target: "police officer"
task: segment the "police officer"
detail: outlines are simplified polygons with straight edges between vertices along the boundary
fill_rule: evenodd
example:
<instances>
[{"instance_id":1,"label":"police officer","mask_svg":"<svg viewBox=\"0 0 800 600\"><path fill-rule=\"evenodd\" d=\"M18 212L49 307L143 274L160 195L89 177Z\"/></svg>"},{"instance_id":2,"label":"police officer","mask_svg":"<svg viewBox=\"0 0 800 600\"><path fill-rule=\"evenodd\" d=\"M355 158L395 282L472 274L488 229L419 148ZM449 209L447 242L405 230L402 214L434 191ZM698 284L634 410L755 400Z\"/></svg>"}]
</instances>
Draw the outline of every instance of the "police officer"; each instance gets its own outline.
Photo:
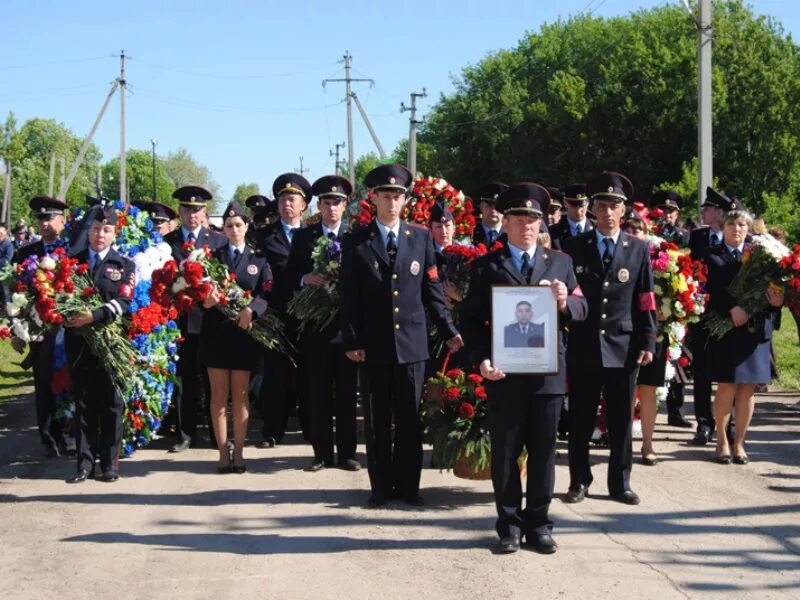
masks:
<instances>
[{"instance_id":1,"label":"police officer","mask_svg":"<svg viewBox=\"0 0 800 600\"><path fill-rule=\"evenodd\" d=\"M269 213L272 202L268 197L258 194L249 196L245 201L245 205L250 212L251 218L251 225L248 229L247 234L247 244L255 249L259 236L259 232L269 224Z\"/></svg>"},{"instance_id":2,"label":"police officer","mask_svg":"<svg viewBox=\"0 0 800 600\"><path fill-rule=\"evenodd\" d=\"M647 243L621 231L620 223L625 211L625 201L632 196L633 188L628 179L618 173L603 173L592 180L586 189L593 201L593 211L597 219L596 228L566 242L565 249L572 257L577 278L589 307L587 320L571 325L567 355L570 396L570 425L569 448L570 485L565 501L575 503L583 500L592 481L588 446L594 427L601 391L605 394L610 450L607 484L612 498L627 504L639 504L639 497L630 489L630 474L632 463L632 419L633 397L637 367L652 362L656 341L656 309L653 281Z\"/></svg>"},{"instance_id":3,"label":"police officer","mask_svg":"<svg viewBox=\"0 0 800 600\"><path fill-rule=\"evenodd\" d=\"M202 414L208 414L204 403L210 401L210 392L207 375L199 363L199 336L202 330L203 308L195 307L187 315L180 318L179 325L183 339L179 352L181 359L178 363L178 373L182 384L177 388L175 397L178 441L170 448L170 452L182 452L197 442L197 415L202 409ZM189 255L185 245L191 243L197 248L207 245L213 251L227 244L225 236L210 230L202 224L206 218L207 203L212 199L212 194L207 190L199 186L184 186L174 191L172 197L178 200L181 226L164 237L164 241L171 246L173 259L179 263ZM213 423L210 419L210 438L214 441Z\"/></svg>"},{"instance_id":4,"label":"police officer","mask_svg":"<svg viewBox=\"0 0 800 600\"><path fill-rule=\"evenodd\" d=\"M310 413L310 439L315 455L306 470L313 473L336 464L345 470L356 471L362 467L356 459L357 436L356 421L357 364L347 358L344 353L338 314L336 319L321 331L305 331L302 336L303 360ZM336 175L328 175L315 180L310 193L318 198L320 221L295 233L286 270L286 279L295 290L305 286L322 286L330 282L325 274L314 272L313 251L320 237L327 237L340 243L350 228L342 220L348 200L354 188L347 178ZM334 461L334 448L337 452L338 461Z\"/></svg>"},{"instance_id":5,"label":"police officer","mask_svg":"<svg viewBox=\"0 0 800 600\"><path fill-rule=\"evenodd\" d=\"M512 186L500 195L496 205L503 214L503 227L509 237L503 248L477 259L472 266L470 288L461 310L465 326L475 341L473 357L487 383L492 449L492 477L497 513L496 527L500 552L514 552L519 549L522 535L540 553L556 552L556 545L551 535L552 524L547 515L554 487L556 431L562 397L566 390L566 371L564 360L567 324L584 320L588 306L578 286L569 255L537 245L539 228L550 201L548 190L534 183L520 183ZM549 376L506 374L493 366L491 359L491 288L495 285L513 286L549 285L557 303L560 317L557 329L560 368L558 374ZM522 491L517 460L524 446L528 450L527 507L522 509Z\"/></svg>"},{"instance_id":6,"label":"police officer","mask_svg":"<svg viewBox=\"0 0 800 600\"><path fill-rule=\"evenodd\" d=\"M172 231L172 221L178 218L178 214L170 207L162 203L146 200L136 200L130 203L143 211L147 212L156 230L163 236L165 236Z\"/></svg>"},{"instance_id":7,"label":"police officer","mask_svg":"<svg viewBox=\"0 0 800 600\"><path fill-rule=\"evenodd\" d=\"M422 505L419 490L422 462L422 428L418 417L426 360L429 355L425 308L452 352L459 350L463 343L445 305L434 256L433 244L428 230L399 220L413 175L402 165L390 164L377 167L367 174L364 185L374 193L377 216L375 221L345 237L340 282L342 293L341 320L347 357L356 362L365 362L369 380L365 411L368 467L372 493L368 507L382 507L390 497L399 496L411 505ZM392 439L392 421L395 425L394 445Z\"/></svg>"},{"instance_id":8,"label":"police officer","mask_svg":"<svg viewBox=\"0 0 800 600\"><path fill-rule=\"evenodd\" d=\"M573 184L566 186L563 190L563 200L566 211L566 217L562 217L558 222L549 228L552 247L556 249L561 249L567 239L579 236L594 229L594 224L588 217L589 198L587 194L585 184Z\"/></svg>"},{"instance_id":9,"label":"police officer","mask_svg":"<svg viewBox=\"0 0 800 600\"><path fill-rule=\"evenodd\" d=\"M135 266L131 260L118 254L111 246L116 236L117 213L113 208L97 206L91 209L85 218L89 220L89 247L75 256L78 260L89 265L94 285L105 303L93 311L72 316L63 323L66 330L65 343L75 397L77 432L77 471L66 483L79 483L95 475L95 459L99 458L102 474L97 478L106 482L115 482L119 477L118 461L122 438L122 422L123 400L116 392L103 365L104 357L94 355L79 333L80 327L108 325L126 313L131 299Z\"/></svg>"},{"instance_id":10,"label":"police officer","mask_svg":"<svg viewBox=\"0 0 800 600\"><path fill-rule=\"evenodd\" d=\"M659 209L663 214L659 236L667 241L675 243L681 246L687 246L689 239L689 235L679 222L680 212L683 201L682 196L674 190L668 189L656 191L651 197L649 204L651 209Z\"/></svg>"},{"instance_id":11,"label":"police officer","mask_svg":"<svg viewBox=\"0 0 800 600\"><path fill-rule=\"evenodd\" d=\"M496 202L499 196L508 186L504 183L497 181L492 181L482 186L478 192L479 204L481 219L474 229L472 241L474 245L483 244L489 248L503 237L502 224L502 216L496 208Z\"/></svg>"},{"instance_id":12,"label":"police officer","mask_svg":"<svg viewBox=\"0 0 800 600\"><path fill-rule=\"evenodd\" d=\"M431 231L432 236L437 267L441 269L445 262L444 249L454 243L454 237L455 229L454 218L451 211L444 203L436 202L430 209L429 227Z\"/></svg>"},{"instance_id":13,"label":"police officer","mask_svg":"<svg viewBox=\"0 0 800 600\"><path fill-rule=\"evenodd\" d=\"M66 448L61 421L55 417L55 396L51 387L53 372L53 354L57 339L57 332L45 332L40 341L31 341L29 360L33 371L37 421L40 437L46 454L52 457L57 456ZM37 221L41 239L18 249L13 259L15 263L21 263L30 256L42 257L67 243L60 238L65 226L67 206L63 201L47 196L38 196L30 199L29 206ZM19 346L15 340L14 345Z\"/></svg>"},{"instance_id":14,"label":"police officer","mask_svg":"<svg viewBox=\"0 0 800 600\"><path fill-rule=\"evenodd\" d=\"M547 189L551 199L551 201L546 213L545 222L548 229L548 234L550 228L559 223L562 217L563 205L563 200L564 194L559 188L553 187L548 187Z\"/></svg>"},{"instance_id":15,"label":"police officer","mask_svg":"<svg viewBox=\"0 0 800 600\"><path fill-rule=\"evenodd\" d=\"M277 201L280 218L276 222L257 230L257 248L265 253L272 270L274 283L269 299L271 306L283 311L295 287L284 277L294 236L303 226L302 217L311 196L311 184L302 175L295 173L284 173L276 178L273 184L273 194ZM308 408L301 395L297 369L285 354L268 350L264 353L264 371L260 394L263 423L261 440L257 445L262 448L270 448L281 442L285 434L289 416L294 413L299 404L298 415L305 439L309 437L309 425ZM292 339L296 336L297 322L285 316L287 336Z\"/></svg>"}]
</instances>

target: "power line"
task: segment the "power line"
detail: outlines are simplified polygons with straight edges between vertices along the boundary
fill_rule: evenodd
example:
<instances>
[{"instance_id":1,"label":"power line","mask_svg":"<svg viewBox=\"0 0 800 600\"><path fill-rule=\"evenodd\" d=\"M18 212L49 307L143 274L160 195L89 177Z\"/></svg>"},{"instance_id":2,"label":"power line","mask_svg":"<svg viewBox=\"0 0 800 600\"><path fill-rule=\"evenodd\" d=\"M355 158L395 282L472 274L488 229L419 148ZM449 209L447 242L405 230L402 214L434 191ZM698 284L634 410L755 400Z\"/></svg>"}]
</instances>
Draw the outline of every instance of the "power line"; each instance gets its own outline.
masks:
<instances>
[{"instance_id":1,"label":"power line","mask_svg":"<svg viewBox=\"0 0 800 600\"><path fill-rule=\"evenodd\" d=\"M163 103L186 108L190 108L215 112L229 112L234 113L261 112L282 113L287 114L301 112L311 112L331 108L342 104L346 101L343 99L334 103L323 105L303 107L278 107L254 106L212 105L198 103L182 100L175 100L158 96L140 88L137 89L138 94Z\"/></svg>"},{"instance_id":2,"label":"power line","mask_svg":"<svg viewBox=\"0 0 800 600\"><path fill-rule=\"evenodd\" d=\"M39 63L23 65L7 66L0 66L0 71L11 70L30 69L65 64L71 64L103 60L110 58L109 56L103 56L99 57L93 57L77 59L67 59L55 61L50 61Z\"/></svg>"},{"instance_id":3,"label":"power line","mask_svg":"<svg viewBox=\"0 0 800 600\"><path fill-rule=\"evenodd\" d=\"M238 74L215 72L198 72L174 67L144 60L138 59L137 64L145 65L155 69L185 75L190 77L211 78L234 80L270 79L288 77L299 77L329 69L331 65L329 64L313 69L301 69L293 71L278 73L264 73Z\"/></svg>"}]
</instances>

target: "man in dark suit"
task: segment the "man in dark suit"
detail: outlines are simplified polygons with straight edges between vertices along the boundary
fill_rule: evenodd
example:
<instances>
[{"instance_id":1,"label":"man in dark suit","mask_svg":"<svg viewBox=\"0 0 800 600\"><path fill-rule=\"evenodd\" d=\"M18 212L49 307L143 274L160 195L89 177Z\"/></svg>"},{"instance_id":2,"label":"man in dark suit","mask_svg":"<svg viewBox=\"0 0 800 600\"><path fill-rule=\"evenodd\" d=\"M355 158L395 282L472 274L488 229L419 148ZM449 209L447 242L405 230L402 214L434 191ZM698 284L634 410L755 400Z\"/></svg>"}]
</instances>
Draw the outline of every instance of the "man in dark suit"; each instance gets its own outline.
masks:
<instances>
[{"instance_id":1,"label":"man in dark suit","mask_svg":"<svg viewBox=\"0 0 800 600\"><path fill-rule=\"evenodd\" d=\"M570 256L537 245L539 227L549 202L547 189L532 183L521 183L510 187L498 200L508 238L503 248L490 253L472 262L470 290L462 306L463 321L474 343L473 357L487 383L492 449L492 477L497 513L496 530L500 538L499 547L500 552L513 552L519 549L522 536L540 553L553 553L557 547L551 535L552 523L547 516L554 488L556 432L562 398L566 390L566 372L564 357L567 325L585 319L587 306L576 281ZM559 374L545 376L517 374L506 375L492 364L490 330L492 285L550 285L559 310L558 336ZM517 461L524 447L528 450L527 506L522 510L522 489Z\"/></svg>"},{"instance_id":2,"label":"man in dark suit","mask_svg":"<svg viewBox=\"0 0 800 600\"><path fill-rule=\"evenodd\" d=\"M493 181L484 185L479 191L477 195L479 202L479 208L481 219L474 229L472 241L474 245L483 244L490 249L494 243L499 241L503 242L505 238L502 228L502 216L496 209L496 201L499 196L508 186L504 183L497 181Z\"/></svg>"},{"instance_id":3,"label":"man in dark suit","mask_svg":"<svg viewBox=\"0 0 800 600\"><path fill-rule=\"evenodd\" d=\"M562 249L565 240L579 236L594 229L594 225L587 215L588 211L589 199L586 193L586 184L573 184L563 188L563 200L567 215L563 215L557 223L549 227L549 231L551 239L551 244L554 249Z\"/></svg>"},{"instance_id":4,"label":"man in dark suit","mask_svg":"<svg viewBox=\"0 0 800 600\"><path fill-rule=\"evenodd\" d=\"M175 400L177 442L170 449L170 453L182 452L198 442L197 436L198 414L208 415L208 403L210 399L210 388L206 370L199 365L199 337L202 328L203 308L195 307L187 315L180 318L179 325L183 339L179 352L180 356L177 373L180 378L180 386L176 387ZM227 244L226 236L210 230L202 225L206 212L207 203L212 199L212 194L207 190L199 186L183 186L173 192L172 197L178 200L179 204L180 227L164 236L164 241L171 247L173 259L178 263L187 257L190 251L188 245L199 248L207 245L213 251ZM210 437L214 443L213 424L209 417Z\"/></svg>"},{"instance_id":5,"label":"man in dark suit","mask_svg":"<svg viewBox=\"0 0 800 600\"><path fill-rule=\"evenodd\" d=\"M166 236L171 230L172 222L179 217L174 209L162 203L148 200L137 200L130 203L134 206L148 213L154 227L162 236Z\"/></svg>"},{"instance_id":6,"label":"man in dark suit","mask_svg":"<svg viewBox=\"0 0 800 600\"><path fill-rule=\"evenodd\" d=\"M515 308L515 316L517 320L504 328L504 347L544 347L544 324L540 323L530 323L533 316L533 311L531 303L526 301L519 301Z\"/></svg>"},{"instance_id":7,"label":"man in dark suit","mask_svg":"<svg viewBox=\"0 0 800 600\"><path fill-rule=\"evenodd\" d=\"M103 364L107 357L94 355L78 331L81 327L92 326L99 327L106 326L126 313L132 296L135 265L133 261L118 254L111 246L116 236L117 215L115 209L98 206L91 209L85 217L91 223L88 233L88 248L75 256L79 261L88 264L94 285L105 303L92 311L74 315L65 321L65 343L75 397L75 417L77 425L77 471L66 483L79 483L95 475L95 459L99 458L102 474L97 478L110 483L119 479L119 456L122 440L122 425L123 400L116 392Z\"/></svg>"},{"instance_id":8,"label":"man in dark suit","mask_svg":"<svg viewBox=\"0 0 800 600\"><path fill-rule=\"evenodd\" d=\"M365 186L374 192L377 216L375 221L345 237L340 282L342 301L341 320L346 354L353 362L366 362L369 392L365 404L368 467L372 493L367 506L382 507L390 497L399 496L412 505L422 505L419 490L422 462L422 428L418 417L426 362L429 356L425 309L451 351L456 352L464 345L445 305L430 233L427 229L402 222L400 217L412 179L411 173L399 164L378 166L366 175ZM394 444L391 436L394 421Z\"/></svg>"},{"instance_id":9,"label":"man in dark suit","mask_svg":"<svg viewBox=\"0 0 800 600\"><path fill-rule=\"evenodd\" d=\"M632 196L632 185L623 175L607 172L594 178L586 189L592 198L594 213L597 219L596 229L569 240L564 249L572 257L578 282L588 302L589 312L586 321L571 325L567 358L570 394L570 426L569 449L570 485L565 501L575 503L583 500L593 480L589 460L589 443L594 427L601 392L605 394L610 453L607 483L611 498L627 504L639 504L639 497L630 489L630 473L632 465L632 413L637 367L652 362L657 332L654 287L647 243L620 231L620 223L625 211L625 201Z\"/></svg>"},{"instance_id":10,"label":"man in dark suit","mask_svg":"<svg viewBox=\"0 0 800 600\"><path fill-rule=\"evenodd\" d=\"M313 473L336 464L345 470L356 471L362 467L356 459L357 438L356 415L357 365L346 357L343 349L338 316L322 331L306 331L302 333L303 363L310 414L310 439L315 455L306 470ZM351 181L335 174L319 178L311 187L311 194L317 196L321 221L295 232L285 273L285 280L295 291L305 286L324 286L330 283L327 274L315 272L312 254L319 239L326 237L339 244L349 229L342 221L347 202L353 190ZM338 462L334 462L334 448L337 452Z\"/></svg>"},{"instance_id":11,"label":"man in dark suit","mask_svg":"<svg viewBox=\"0 0 800 600\"><path fill-rule=\"evenodd\" d=\"M33 371L37 421L40 437L46 454L51 457L58 456L65 448L65 440L61 421L55 417L56 399L51 386L53 373L53 357L57 334L53 332L45 332L40 341L31 341L29 359ZM24 262L30 256L42 257L60 247L66 246L66 242L61 237L65 224L67 204L60 200L46 196L37 196L30 200L29 205L37 221L41 239L18 249L12 260L18 264ZM13 341L14 346L18 346L18 342Z\"/></svg>"},{"instance_id":12,"label":"man in dark suit","mask_svg":"<svg viewBox=\"0 0 800 600\"><path fill-rule=\"evenodd\" d=\"M311 185L302 175L295 173L284 173L276 178L273 184L273 194L277 201L280 218L276 222L257 230L257 248L266 254L273 274L274 286L269 299L271 307L284 311L294 286L285 276L294 235L303 229L302 217L311 194ZM262 386L260 392L262 419L262 439L257 446L261 448L271 448L282 441L285 434L289 416L297 411L304 437L308 440L310 425L309 409L301 394L298 375L299 371L285 354L268 350L264 354L264 368ZM297 333L297 322L285 315L286 335L294 341Z\"/></svg>"}]
</instances>

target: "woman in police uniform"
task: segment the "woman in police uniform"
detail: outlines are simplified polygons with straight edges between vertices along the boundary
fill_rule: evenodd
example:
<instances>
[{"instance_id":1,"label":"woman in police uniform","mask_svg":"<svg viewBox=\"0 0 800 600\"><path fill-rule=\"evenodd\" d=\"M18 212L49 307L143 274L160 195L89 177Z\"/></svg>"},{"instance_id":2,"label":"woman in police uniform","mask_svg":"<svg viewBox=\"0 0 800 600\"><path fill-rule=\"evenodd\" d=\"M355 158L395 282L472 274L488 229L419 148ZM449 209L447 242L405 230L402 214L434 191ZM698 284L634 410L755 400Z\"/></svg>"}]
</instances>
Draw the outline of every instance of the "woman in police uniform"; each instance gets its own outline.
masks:
<instances>
[{"instance_id":1,"label":"woman in police uniform","mask_svg":"<svg viewBox=\"0 0 800 600\"><path fill-rule=\"evenodd\" d=\"M200 361L208 370L211 387L211 412L220 456L217 469L219 473L242 473L246 470L243 454L249 416L249 385L251 372L257 370L262 353L260 345L246 332L252 327L252 323L267 310L267 297L272 285L272 274L265 255L248 247L245 240L248 227L248 218L243 208L235 201L225 208L223 226L228 243L214 251L214 256L227 267L242 289L252 294L252 302L239 313L237 322L231 321L215 308L222 296L218 289L213 290L204 303L205 312L200 342ZM228 454L226 409L229 393L232 400L234 429L234 446L232 456Z\"/></svg>"},{"instance_id":2,"label":"woman in police uniform","mask_svg":"<svg viewBox=\"0 0 800 600\"><path fill-rule=\"evenodd\" d=\"M719 340L711 336L708 351L710 380L718 383L714 406L717 440L715 460L721 464L731 464L731 453L726 432L731 411L735 410L736 429L733 444L733 463L744 465L749 462L744 446L747 430L754 411L754 393L756 384L767 384L771 379L770 342L773 330L780 326L780 308L783 303L783 293L770 288L767 293L768 308L763 313L749 314L739 305L738 301L727 289L741 267L746 245L746 237L752 220L747 212L735 208L725 214L722 220L723 243L706 251L705 260L708 268L707 289L709 295L708 312L729 317L734 327Z\"/></svg>"}]
</instances>

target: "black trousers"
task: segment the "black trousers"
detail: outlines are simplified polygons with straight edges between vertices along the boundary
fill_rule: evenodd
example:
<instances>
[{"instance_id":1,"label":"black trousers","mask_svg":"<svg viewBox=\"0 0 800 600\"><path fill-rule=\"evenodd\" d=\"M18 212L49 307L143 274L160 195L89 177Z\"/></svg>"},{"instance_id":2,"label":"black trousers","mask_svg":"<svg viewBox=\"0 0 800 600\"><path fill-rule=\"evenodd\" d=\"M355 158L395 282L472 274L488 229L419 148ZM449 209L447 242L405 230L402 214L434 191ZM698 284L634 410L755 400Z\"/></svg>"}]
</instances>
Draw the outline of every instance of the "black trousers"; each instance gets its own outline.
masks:
<instances>
[{"instance_id":1,"label":"black trousers","mask_svg":"<svg viewBox=\"0 0 800 600\"><path fill-rule=\"evenodd\" d=\"M357 365L346 357L341 344L332 344L329 339L308 336L304 341L304 359L307 396L310 409L310 418L309 431L315 458L333 465L335 445L339 462L355 458L357 442L356 435L356 407Z\"/></svg>"},{"instance_id":2,"label":"black trousers","mask_svg":"<svg viewBox=\"0 0 800 600\"><path fill-rule=\"evenodd\" d=\"M492 450L491 462L492 478L497 513L496 530L500 537L548 532L553 527L548 515L555 483L555 452L558 422L563 396L559 395L531 393L528 376L510 375L507 379L487 385L490 430ZM522 488L518 460L524 447L528 451L526 498L526 507L522 509Z\"/></svg>"},{"instance_id":3,"label":"black trousers","mask_svg":"<svg viewBox=\"0 0 800 600\"><path fill-rule=\"evenodd\" d=\"M602 389L606 397L606 418L610 448L607 483L610 492L619 492L629 487L632 464L632 408L636 375L636 369L594 367L570 370L570 431L568 447L570 476L570 486L581 484L589 486L593 481L589 457L589 444L594 427Z\"/></svg>"},{"instance_id":4,"label":"black trousers","mask_svg":"<svg viewBox=\"0 0 800 600\"><path fill-rule=\"evenodd\" d=\"M425 361L405 364L366 364L369 391L365 404L366 438L368 470L372 493L387 498L395 494L412 499L419 491L423 455L422 440L422 427L419 414L422 389L424 381ZM394 418L394 439L392 439L392 424Z\"/></svg>"},{"instance_id":5,"label":"black trousers","mask_svg":"<svg viewBox=\"0 0 800 600\"><path fill-rule=\"evenodd\" d=\"M180 378L180 384L177 388L174 396L177 425L176 430L179 441L188 441L194 444L197 440L198 416L203 415L210 417L210 382L208 378L207 370L200 365L199 356L199 346L200 338L199 334L184 334L184 341L180 344L177 372ZM213 420L208 418L210 438L214 441Z\"/></svg>"},{"instance_id":6,"label":"black trousers","mask_svg":"<svg viewBox=\"0 0 800 600\"><path fill-rule=\"evenodd\" d=\"M115 391L100 357L96 357L76 334L66 336L66 347L75 398L77 468L92 470L98 457L103 470L110 468L117 469L122 441L122 427L123 400Z\"/></svg>"},{"instance_id":7,"label":"black trousers","mask_svg":"<svg viewBox=\"0 0 800 600\"><path fill-rule=\"evenodd\" d=\"M689 327L689 343L693 358L693 367L694 371L693 384L694 409L698 430L702 426L710 428L713 433L715 425L712 409L712 384L710 379L708 355L707 353L708 337L707 333L703 328L702 324L694 324Z\"/></svg>"},{"instance_id":8,"label":"black trousers","mask_svg":"<svg viewBox=\"0 0 800 600\"><path fill-rule=\"evenodd\" d=\"M287 356L281 353L269 350L264 351L264 365L262 383L259 396L263 421L262 432L263 437L272 437L279 443L285 435L289 417L296 413L299 419L304 438L310 438L310 405L303 397L298 375L303 365L303 360L296 368Z\"/></svg>"},{"instance_id":9,"label":"black trousers","mask_svg":"<svg viewBox=\"0 0 800 600\"><path fill-rule=\"evenodd\" d=\"M684 402L685 383L674 380L669 382L667 398L666 402L667 406L667 411L669 416L678 415L682 415L682 409Z\"/></svg>"},{"instance_id":10,"label":"black trousers","mask_svg":"<svg viewBox=\"0 0 800 600\"><path fill-rule=\"evenodd\" d=\"M49 332L44 335L42 342L31 342L30 347L34 384L37 424L41 441L47 448L57 448L63 444L63 436L62 423L55 416L55 395L52 390L53 362L56 333Z\"/></svg>"}]
</instances>

